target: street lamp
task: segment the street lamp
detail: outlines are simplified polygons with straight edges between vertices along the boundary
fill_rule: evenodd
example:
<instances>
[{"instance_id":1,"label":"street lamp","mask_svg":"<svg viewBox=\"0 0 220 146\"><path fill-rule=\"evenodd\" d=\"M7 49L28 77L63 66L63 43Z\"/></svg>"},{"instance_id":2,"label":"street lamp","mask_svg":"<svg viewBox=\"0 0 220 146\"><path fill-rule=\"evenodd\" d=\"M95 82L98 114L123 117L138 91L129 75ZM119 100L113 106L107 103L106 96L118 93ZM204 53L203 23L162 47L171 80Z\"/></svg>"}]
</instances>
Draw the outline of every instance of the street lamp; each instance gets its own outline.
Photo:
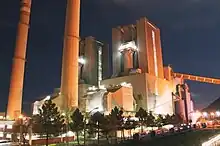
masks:
<instances>
[{"instance_id":1,"label":"street lamp","mask_svg":"<svg viewBox=\"0 0 220 146\"><path fill-rule=\"evenodd\" d=\"M88 115L85 111L84 122L84 145L86 145L86 122L87 116L88 116L95 110L99 109L99 107L96 107L94 108L88 112Z\"/></svg>"}]
</instances>

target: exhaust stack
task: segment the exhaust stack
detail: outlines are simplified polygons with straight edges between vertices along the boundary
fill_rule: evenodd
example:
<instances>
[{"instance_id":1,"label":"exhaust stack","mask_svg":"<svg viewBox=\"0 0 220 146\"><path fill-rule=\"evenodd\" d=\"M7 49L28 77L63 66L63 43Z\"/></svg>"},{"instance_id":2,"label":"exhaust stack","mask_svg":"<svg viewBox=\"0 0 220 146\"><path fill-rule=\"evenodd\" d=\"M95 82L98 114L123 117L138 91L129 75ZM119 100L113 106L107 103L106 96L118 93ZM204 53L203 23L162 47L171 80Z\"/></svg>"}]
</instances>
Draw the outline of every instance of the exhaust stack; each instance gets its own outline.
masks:
<instances>
[{"instance_id":1,"label":"exhaust stack","mask_svg":"<svg viewBox=\"0 0 220 146\"><path fill-rule=\"evenodd\" d=\"M61 95L63 103L61 109L69 109L73 108L78 107L78 68L79 48L79 36L80 16L80 0L67 0L66 18L65 25L64 43L63 52L62 68L61 85Z\"/></svg>"},{"instance_id":2,"label":"exhaust stack","mask_svg":"<svg viewBox=\"0 0 220 146\"><path fill-rule=\"evenodd\" d=\"M20 18L17 31L17 36L16 41L15 50L12 67L11 77L9 93L7 109L7 117L11 119L15 119L19 117L21 113L22 107L22 103L23 85L24 75L26 56L26 50L28 34L30 17L31 5L31 0L21 0L20 17Z\"/></svg>"}]
</instances>

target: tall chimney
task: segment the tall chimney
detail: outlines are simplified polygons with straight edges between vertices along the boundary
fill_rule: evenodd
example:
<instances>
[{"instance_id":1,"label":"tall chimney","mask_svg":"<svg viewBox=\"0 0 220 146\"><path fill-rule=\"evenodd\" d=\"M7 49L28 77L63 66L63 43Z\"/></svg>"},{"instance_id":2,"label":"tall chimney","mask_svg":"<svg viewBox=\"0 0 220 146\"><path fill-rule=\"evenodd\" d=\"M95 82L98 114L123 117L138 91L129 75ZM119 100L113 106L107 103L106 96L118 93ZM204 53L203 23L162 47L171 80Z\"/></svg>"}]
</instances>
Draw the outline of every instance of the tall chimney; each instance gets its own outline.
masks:
<instances>
[{"instance_id":1,"label":"tall chimney","mask_svg":"<svg viewBox=\"0 0 220 146\"><path fill-rule=\"evenodd\" d=\"M24 73L26 57L26 50L28 34L31 6L31 0L21 0L20 17L19 23L18 25L17 36L16 41L15 50L12 67L11 77L9 93L7 109L7 116L11 119L16 119L21 114L22 104L23 83L24 77Z\"/></svg>"},{"instance_id":2,"label":"tall chimney","mask_svg":"<svg viewBox=\"0 0 220 146\"><path fill-rule=\"evenodd\" d=\"M80 15L80 0L67 0L66 18L65 25L64 43L63 52L62 68L61 85L61 95L63 99L63 103L61 109L69 109L73 108L78 107L78 68L79 48L79 35Z\"/></svg>"}]
</instances>

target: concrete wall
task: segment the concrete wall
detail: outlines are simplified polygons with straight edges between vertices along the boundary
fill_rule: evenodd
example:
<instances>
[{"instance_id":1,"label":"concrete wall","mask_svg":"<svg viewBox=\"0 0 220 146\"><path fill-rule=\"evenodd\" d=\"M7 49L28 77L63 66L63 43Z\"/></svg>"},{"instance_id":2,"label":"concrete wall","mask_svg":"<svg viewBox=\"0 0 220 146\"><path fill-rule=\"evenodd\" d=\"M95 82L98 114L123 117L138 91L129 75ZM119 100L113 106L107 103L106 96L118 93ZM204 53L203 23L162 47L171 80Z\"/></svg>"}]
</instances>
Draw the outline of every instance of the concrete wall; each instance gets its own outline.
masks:
<instances>
[{"instance_id":1,"label":"concrete wall","mask_svg":"<svg viewBox=\"0 0 220 146\"><path fill-rule=\"evenodd\" d=\"M133 91L132 87L121 87L121 88L114 92L109 92L107 96L107 112L111 112L112 109L116 106L120 108L123 108L123 110L128 111L134 111L134 102Z\"/></svg>"},{"instance_id":2,"label":"concrete wall","mask_svg":"<svg viewBox=\"0 0 220 146\"><path fill-rule=\"evenodd\" d=\"M112 40L113 62L113 76L117 76L121 71L122 73L123 68L121 68L121 64L123 64L122 59L121 61L122 56L119 51L118 48L119 48L121 44L131 41L135 41L138 48L138 56L137 54L138 63L136 67L141 69L143 73L148 73L152 75L156 76L160 78L164 78L163 71L163 66L162 53L160 35L160 30L154 25L145 18L141 18L141 19L137 21L136 25L128 25L115 28L113 28L112 33Z\"/></svg>"},{"instance_id":3,"label":"concrete wall","mask_svg":"<svg viewBox=\"0 0 220 146\"><path fill-rule=\"evenodd\" d=\"M102 78L109 78L110 76L110 66L109 49L109 45L102 43L96 40L95 39L94 37L90 36L88 37L87 37L83 40L81 40L80 47L80 51L79 55L83 57L85 60L85 64L83 64L82 69L81 76L81 80L84 80L84 83L97 86L98 84L98 67L99 63L98 62L99 48L101 48L101 67L102 69L101 74Z\"/></svg>"},{"instance_id":4,"label":"concrete wall","mask_svg":"<svg viewBox=\"0 0 220 146\"><path fill-rule=\"evenodd\" d=\"M123 82L131 83L133 90L134 97L136 100L137 107L136 110L137 110L141 107L149 111L153 111L157 113L164 113L162 114L168 113L172 114L173 112L172 91L173 93L175 89L173 85L173 81L168 81L163 79L157 78L154 76L147 74L142 73L144 74L139 74L115 78L104 80L100 83L106 86L111 85L115 85L119 84ZM155 91L156 87L158 91L158 93L156 96Z\"/></svg>"}]
</instances>

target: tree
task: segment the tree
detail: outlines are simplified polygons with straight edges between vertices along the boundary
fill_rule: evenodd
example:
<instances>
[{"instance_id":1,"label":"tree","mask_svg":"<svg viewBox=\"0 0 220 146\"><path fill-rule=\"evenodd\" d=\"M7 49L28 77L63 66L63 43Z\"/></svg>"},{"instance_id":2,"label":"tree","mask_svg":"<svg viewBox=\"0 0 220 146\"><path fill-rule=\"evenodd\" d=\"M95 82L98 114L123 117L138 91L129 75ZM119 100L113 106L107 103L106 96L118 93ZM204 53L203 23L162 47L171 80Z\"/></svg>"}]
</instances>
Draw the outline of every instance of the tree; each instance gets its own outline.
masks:
<instances>
[{"instance_id":1,"label":"tree","mask_svg":"<svg viewBox=\"0 0 220 146\"><path fill-rule=\"evenodd\" d=\"M76 132L78 146L79 144L79 132L83 130L84 126L84 117L78 108L72 113L72 115L70 117L72 121L70 124L70 127L72 131Z\"/></svg>"},{"instance_id":2,"label":"tree","mask_svg":"<svg viewBox=\"0 0 220 146\"><path fill-rule=\"evenodd\" d=\"M101 112L97 112L93 114L90 118L90 120L89 124L94 128L95 128L95 131L98 135L98 140L97 138L98 141L98 145L99 143L100 131L102 126L101 126L105 119L104 114L100 113Z\"/></svg>"},{"instance_id":3,"label":"tree","mask_svg":"<svg viewBox=\"0 0 220 146\"><path fill-rule=\"evenodd\" d=\"M116 141L117 139L117 130L121 130L122 125L123 127L123 121L124 123L123 118L124 118L123 116L123 112L122 108L120 111L116 106L114 109L113 108L110 114L109 113L110 120L112 131L116 132L115 133Z\"/></svg>"},{"instance_id":4,"label":"tree","mask_svg":"<svg viewBox=\"0 0 220 146\"><path fill-rule=\"evenodd\" d=\"M126 130L129 130L130 132L129 133L131 138L132 135L131 134L131 130L136 128L138 124L136 121L131 119L131 116L128 116L124 126Z\"/></svg>"},{"instance_id":5,"label":"tree","mask_svg":"<svg viewBox=\"0 0 220 146\"><path fill-rule=\"evenodd\" d=\"M162 118L164 117L160 114L159 114L156 119L155 123L157 127L162 127L165 123L165 118Z\"/></svg>"},{"instance_id":6,"label":"tree","mask_svg":"<svg viewBox=\"0 0 220 146\"><path fill-rule=\"evenodd\" d=\"M148 113L146 112L147 111L142 108L141 108L136 112L135 117L137 117L139 120L141 128L141 132L143 132L143 126L145 125L147 117L148 117Z\"/></svg>"},{"instance_id":7,"label":"tree","mask_svg":"<svg viewBox=\"0 0 220 146\"><path fill-rule=\"evenodd\" d=\"M184 120L183 119L179 114L176 114L171 116L172 120L173 121L169 124L171 124L175 125L183 123Z\"/></svg>"},{"instance_id":8,"label":"tree","mask_svg":"<svg viewBox=\"0 0 220 146\"><path fill-rule=\"evenodd\" d=\"M109 143L109 139L108 136L109 138L109 133L112 131L111 126L112 128L110 121L110 117L111 116L108 115L104 116L104 118L102 122L100 123L101 125L100 126L102 130L102 132L105 136L108 143Z\"/></svg>"},{"instance_id":9,"label":"tree","mask_svg":"<svg viewBox=\"0 0 220 146\"><path fill-rule=\"evenodd\" d=\"M173 123L172 122L172 115L171 117L168 113L165 117L165 125Z\"/></svg>"},{"instance_id":10,"label":"tree","mask_svg":"<svg viewBox=\"0 0 220 146\"><path fill-rule=\"evenodd\" d=\"M42 136L44 132L44 129L42 124L41 123L41 117L38 115L33 115L32 118L32 131L33 133L37 133L41 135L39 136Z\"/></svg>"},{"instance_id":11,"label":"tree","mask_svg":"<svg viewBox=\"0 0 220 146\"><path fill-rule=\"evenodd\" d=\"M48 140L51 135L55 136L59 135L59 134L64 126L64 118L60 113L57 108L55 103L52 102L52 100L46 100L43 105L41 109L39 109L39 115L32 119L37 121L33 121L33 123L34 123L40 127L43 128L43 133L46 134L46 145L48 146Z\"/></svg>"},{"instance_id":12,"label":"tree","mask_svg":"<svg viewBox=\"0 0 220 146\"><path fill-rule=\"evenodd\" d=\"M152 113L152 112L151 110L147 116L146 125L150 127L154 127L155 125L155 118Z\"/></svg>"}]
</instances>

